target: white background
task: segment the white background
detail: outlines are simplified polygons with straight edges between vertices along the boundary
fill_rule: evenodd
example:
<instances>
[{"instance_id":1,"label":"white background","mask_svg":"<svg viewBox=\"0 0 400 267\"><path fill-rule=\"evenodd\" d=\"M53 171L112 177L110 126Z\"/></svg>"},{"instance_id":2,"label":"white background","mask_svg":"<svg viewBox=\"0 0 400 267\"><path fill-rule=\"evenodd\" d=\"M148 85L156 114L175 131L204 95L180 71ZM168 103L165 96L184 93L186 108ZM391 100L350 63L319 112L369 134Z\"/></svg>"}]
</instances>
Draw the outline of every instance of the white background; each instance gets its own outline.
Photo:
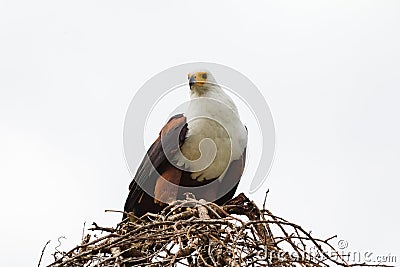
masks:
<instances>
[{"instance_id":1,"label":"white background","mask_svg":"<svg viewBox=\"0 0 400 267\"><path fill-rule=\"evenodd\" d=\"M400 260L399 208L400 112L400 3L396 1L278 1L273 2L215 1L142 1L138 3L127 1L4 1L0 2L0 208L1 216L0 239L0 261L3 266L36 266L43 246L48 239L52 241L47 253L53 252L59 236L65 236L63 250L79 243L84 221L113 226L120 218L120 214L104 213L104 209L122 209L130 179L124 160L122 145L122 134L125 112L136 90L153 75L171 66L192 61L208 61L227 65L243 73L257 85L269 103L276 124L277 146L275 161L268 179L261 189L250 197L262 204L265 191L269 188L268 206L274 213L299 224L323 238L336 234L348 242L350 251L370 251L378 255L397 254L397 265ZM247 186L245 181L238 190L243 191ZM52 258L47 256L45 264Z\"/></svg>"}]
</instances>

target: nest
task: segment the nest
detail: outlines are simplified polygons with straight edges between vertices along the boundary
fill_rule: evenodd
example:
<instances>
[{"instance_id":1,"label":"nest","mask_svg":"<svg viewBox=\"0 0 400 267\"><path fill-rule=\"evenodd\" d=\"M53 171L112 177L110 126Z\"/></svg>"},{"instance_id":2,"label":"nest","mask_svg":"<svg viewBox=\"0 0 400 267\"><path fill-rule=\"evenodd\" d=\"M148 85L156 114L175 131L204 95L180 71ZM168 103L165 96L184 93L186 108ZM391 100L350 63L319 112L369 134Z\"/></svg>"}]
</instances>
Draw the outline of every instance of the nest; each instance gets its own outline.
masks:
<instances>
[{"instance_id":1,"label":"nest","mask_svg":"<svg viewBox=\"0 0 400 267\"><path fill-rule=\"evenodd\" d=\"M225 266L331 266L370 266L364 263L348 264L343 257L329 242L336 236L326 239L315 238L301 227L284 219L274 215L264 207L260 209L242 193L237 197L222 206L202 200L197 200L192 196L187 196L187 200L179 201L166 207L160 214L147 214L140 218L132 216L118 224L115 228L109 228L101 227L94 223L91 229L95 234L87 234L83 239L81 244L67 252L56 251L53 255L55 261L48 266L58 267L67 266Z\"/></svg>"}]
</instances>

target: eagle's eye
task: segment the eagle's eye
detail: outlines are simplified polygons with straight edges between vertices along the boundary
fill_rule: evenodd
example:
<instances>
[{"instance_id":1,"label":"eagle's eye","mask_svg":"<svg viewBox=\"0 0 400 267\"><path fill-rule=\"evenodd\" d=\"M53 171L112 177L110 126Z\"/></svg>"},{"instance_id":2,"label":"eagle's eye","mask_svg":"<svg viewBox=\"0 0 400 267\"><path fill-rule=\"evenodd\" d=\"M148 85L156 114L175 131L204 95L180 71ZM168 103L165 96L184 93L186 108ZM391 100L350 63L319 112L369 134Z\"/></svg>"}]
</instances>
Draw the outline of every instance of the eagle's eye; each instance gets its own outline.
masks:
<instances>
[{"instance_id":1,"label":"eagle's eye","mask_svg":"<svg viewBox=\"0 0 400 267\"><path fill-rule=\"evenodd\" d=\"M205 73L203 73L202 76L203 79L207 79L207 74Z\"/></svg>"}]
</instances>

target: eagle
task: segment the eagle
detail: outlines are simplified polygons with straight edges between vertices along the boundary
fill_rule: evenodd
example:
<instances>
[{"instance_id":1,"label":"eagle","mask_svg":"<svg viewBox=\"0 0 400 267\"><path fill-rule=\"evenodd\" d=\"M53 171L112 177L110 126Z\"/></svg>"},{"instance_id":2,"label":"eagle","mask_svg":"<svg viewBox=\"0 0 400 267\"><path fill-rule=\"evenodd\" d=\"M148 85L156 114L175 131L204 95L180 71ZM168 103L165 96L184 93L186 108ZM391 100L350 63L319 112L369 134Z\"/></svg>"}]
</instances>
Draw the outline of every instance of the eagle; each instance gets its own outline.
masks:
<instances>
[{"instance_id":1,"label":"eagle","mask_svg":"<svg viewBox=\"0 0 400 267\"><path fill-rule=\"evenodd\" d=\"M233 100L216 81L212 74L207 70L200 70L188 74L188 82L190 90L190 101L184 114L178 114L171 117L159 133L158 137L150 147L139 166L135 175L129 186L129 193L124 206L124 219L130 212L139 218L147 213L158 213L167 205L179 199L184 199L186 193L190 192L198 199L203 199L221 205L233 198L245 167L248 130L240 119L238 110Z\"/></svg>"}]
</instances>

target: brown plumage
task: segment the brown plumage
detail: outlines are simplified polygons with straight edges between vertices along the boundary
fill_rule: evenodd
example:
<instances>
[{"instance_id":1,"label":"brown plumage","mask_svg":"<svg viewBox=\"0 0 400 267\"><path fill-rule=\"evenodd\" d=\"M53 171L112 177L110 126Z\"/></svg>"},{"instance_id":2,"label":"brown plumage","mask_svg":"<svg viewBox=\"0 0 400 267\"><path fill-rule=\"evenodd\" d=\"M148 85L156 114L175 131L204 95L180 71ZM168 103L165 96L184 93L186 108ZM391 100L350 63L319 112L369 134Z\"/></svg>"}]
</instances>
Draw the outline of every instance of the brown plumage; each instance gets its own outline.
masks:
<instances>
[{"instance_id":1,"label":"brown plumage","mask_svg":"<svg viewBox=\"0 0 400 267\"><path fill-rule=\"evenodd\" d=\"M124 208L124 212L132 212L137 216L141 216L147 212L156 213L162 210L166 203L170 203L178 199L183 199L185 193L190 192L194 194L197 199L203 199L221 204L232 198L236 190L244 169L247 140L247 130L240 120L238 111L233 101L218 84L212 74L207 71L198 71L188 75L191 102L186 111L185 116L181 114L173 116L161 130L158 137L148 150L137 171L134 178L129 187L129 193ZM212 139L216 148L215 155L209 165L199 165L197 160L210 159L210 151L201 151L200 145L202 141ZM183 171L182 167L187 167Z\"/></svg>"},{"instance_id":2,"label":"brown plumage","mask_svg":"<svg viewBox=\"0 0 400 267\"><path fill-rule=\"evenodd\" d=\"M138 169L134 178L129 187L130 191L125 203L124 212L132 212L137 216L143 216L146 212L157 213L161 211L165 204L174 200L184 198L184 193L191 190L183 191L181 186L188 187L197 187L202 186L214 181L217 178L200 182L191 178L190 172L182 171L177 168L168 161L165 153L174 154L181 147L173 147L168 144L174 144L173 140L179 139L179 146L183 145L188 130L185 116L182 113L171 118L162 129L158 137L148 150ZM233 197L235 193L245 166L245 151L241 159L232 161L222 182L215 182L216 186L212 186L210 190L204 191L199 195L195 196L199 199L205 199L211 201L215 199L220 190L228 192L214 202L218 204L222 204ZM154 188L153 197L145 192L140 185L150 188ZM163 137L164 148L162 147L161 136ZM168 181L173 185L165 182Z\"/></svg>"}]
</instances>

